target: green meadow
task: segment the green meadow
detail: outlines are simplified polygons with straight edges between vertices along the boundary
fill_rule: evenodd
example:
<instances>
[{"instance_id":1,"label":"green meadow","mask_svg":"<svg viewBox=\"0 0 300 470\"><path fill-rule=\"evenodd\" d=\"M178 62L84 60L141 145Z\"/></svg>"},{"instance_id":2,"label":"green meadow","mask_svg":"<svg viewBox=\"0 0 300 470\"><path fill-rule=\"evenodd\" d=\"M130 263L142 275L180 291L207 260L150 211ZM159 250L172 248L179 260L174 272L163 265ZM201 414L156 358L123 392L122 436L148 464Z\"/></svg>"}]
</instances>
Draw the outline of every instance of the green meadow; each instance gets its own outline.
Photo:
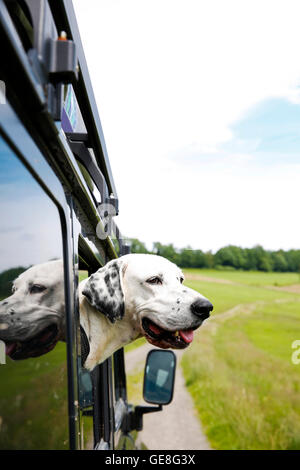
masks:
<instances>
[{"instance_id":1,"label":"green meadow","mask_svg":"<svg viewBox=\"0 0 300 470\"><path fill-rule=\"evenodd\" d=\"M214 306L213 314L195 334L195 339L183 356L182 365L187 387L194 401L195 407L211 446L216 449L300 449L300 366L292 363L291 358L294 351L291 346L294 340L300 340L300 281L298 273L284 273L249 271L235 271L204 269L185 269L185 284L201 293L210 299ZM143 371L138 369L128 374L128 390L129 402L139 403L142 397ZM125 347L127 352L145 343L143 338Z\"/></svg>"},{"instance_id":2,"label":"green meadow","mask_svg":"<svg viewBox=\"0 0 300 470\"><path fill-rule=\"evenodd\" d=\"M238 283L255 286L285 286L300 283L300 274L293 272L286 272L282 273L274 272L250 271L232 270L199 269L184 269L185 275L189 277L193 275L200 275L228 281Z\"/></svg>"},{"instance_id":3,"label":"green meadow","mask_svg":"<svg viewBox=\"0 0 300 470\"><path fill-rule=\"evenodd\" d=\"M50 352L42 356L21 361L12 361L9 357L6 364L1 366L1 381L5 382L5 387L0 387L0 407L1 411L0 422L0 435L1 449L18 449L23 441L23 449L64 449L68 447L67 396L67 380L66 345L59 341L55 348ZM21 437L25 431L26 439Z\"/></svg>"},{"instance_id":4,"label":"green meadow","mask_svg":"<svg viewBox=\"0 0 300 470\"><path fill-rule=\"evenodd\" d=\"M183 356L182 364L187 386L193 398L195 406L207 436L213 448L218 449L300 449L300 366L292 363L292 342L300 337L300 292L299 275L295 273L276 273L200 270L185 270L186 279L185 284L208 297L215 306L211 318L204 323L195 336L195 340Z\"/></svg>"}]
</instances>

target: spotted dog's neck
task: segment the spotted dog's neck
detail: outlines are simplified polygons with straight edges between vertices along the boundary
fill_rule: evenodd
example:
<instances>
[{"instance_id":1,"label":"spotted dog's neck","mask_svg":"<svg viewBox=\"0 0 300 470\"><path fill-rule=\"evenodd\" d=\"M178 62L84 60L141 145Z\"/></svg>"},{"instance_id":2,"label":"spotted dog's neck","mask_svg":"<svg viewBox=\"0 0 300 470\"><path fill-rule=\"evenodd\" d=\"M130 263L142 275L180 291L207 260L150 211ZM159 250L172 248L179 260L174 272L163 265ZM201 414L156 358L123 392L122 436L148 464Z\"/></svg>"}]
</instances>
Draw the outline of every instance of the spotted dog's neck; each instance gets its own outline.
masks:
<instances>
[{"instance_id":1,"label":"spotted dog's neck","mask_svg":"<svg viewBox=\"0 0 300 470\"><path fill-rule=\"evenodd\" d=\"M107 317L103 315L97 310L91 306L87 299L82 293L86 280L83 280L79 286L80 323L85 332L89 342L90 350L84 365L85 368L92 370L96 365L101 363L119 349L140 336L140 332L132 324L127 318L126 313L122 320L118 320L113 324Z\"/></svg>"}]
</instances>

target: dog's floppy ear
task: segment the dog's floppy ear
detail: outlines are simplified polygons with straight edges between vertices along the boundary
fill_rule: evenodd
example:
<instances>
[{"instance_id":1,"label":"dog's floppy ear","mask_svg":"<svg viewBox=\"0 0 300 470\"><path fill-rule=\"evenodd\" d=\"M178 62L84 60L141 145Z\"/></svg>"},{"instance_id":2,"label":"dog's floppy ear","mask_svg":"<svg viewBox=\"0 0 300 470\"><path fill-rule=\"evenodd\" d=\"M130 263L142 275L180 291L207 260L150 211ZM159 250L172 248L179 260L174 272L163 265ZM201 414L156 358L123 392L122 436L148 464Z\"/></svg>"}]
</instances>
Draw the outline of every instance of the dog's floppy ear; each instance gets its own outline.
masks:
<instances>
[{"instance_id":1,"label":"dog's floppy ear","mask_svg":"<svg viewBox=\"0 0 300 470\"><path fill-rule=\"evenodd\" d=\"M125 311L125 305L122 279L124 270L124 263L119 259L111 261L101 268L98 271L91 275L86 283L82 292L90 304L103 314L113 323L117 320L123 318Z\"/></svg>"}]
</instances>

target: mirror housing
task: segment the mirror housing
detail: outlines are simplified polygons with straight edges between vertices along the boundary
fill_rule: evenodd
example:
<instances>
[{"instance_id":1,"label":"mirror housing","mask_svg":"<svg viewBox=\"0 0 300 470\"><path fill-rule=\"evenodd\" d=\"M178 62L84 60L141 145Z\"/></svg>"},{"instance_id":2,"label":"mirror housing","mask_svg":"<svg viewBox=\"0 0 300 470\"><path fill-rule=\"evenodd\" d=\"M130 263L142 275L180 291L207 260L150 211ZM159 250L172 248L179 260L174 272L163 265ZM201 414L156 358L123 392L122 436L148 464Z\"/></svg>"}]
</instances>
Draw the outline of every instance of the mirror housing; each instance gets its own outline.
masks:
<instances>
[{"instance_id":1,"label":"mirror housing","mask_svg":"<svg viewBox=\"0 0 300 470\"><path fill-rule=\"evenodd\" d=\"M156 349L154 349L149 352L147 356L144 375L143 394L144 400L149 403L156 404L159 406L138 406L129 409L125 419L122 424L122 429L125 434L133 430L141 431L143 428L143 415L147 413L162 411L162 405L167 405L172 401L174 388L176 364L176 355L171 351Z\"/></svg>"},{"instance_id":2,"label":"mirror housing","mask_svg":"<svg viewBox=\"0 0 300 470\"><path fill-rule=\"evenodd\" d=\"M157 350L152 350L148 353L146 363L144 375L143 397L146 402L161 405L167 405L172 401L174 388L176 364L176 355L171 351L156 349Z\"/></svg>"}]
</instances>

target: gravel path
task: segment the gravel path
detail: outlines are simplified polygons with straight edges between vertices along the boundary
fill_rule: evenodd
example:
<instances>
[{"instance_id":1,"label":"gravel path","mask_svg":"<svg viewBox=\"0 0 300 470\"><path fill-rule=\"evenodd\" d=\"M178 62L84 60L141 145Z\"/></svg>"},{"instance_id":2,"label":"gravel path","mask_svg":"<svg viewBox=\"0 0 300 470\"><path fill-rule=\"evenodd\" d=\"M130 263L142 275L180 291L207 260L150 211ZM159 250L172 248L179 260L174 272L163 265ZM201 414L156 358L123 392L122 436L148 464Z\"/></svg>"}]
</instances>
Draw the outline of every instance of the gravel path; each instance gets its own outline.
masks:
<instances>
[{"instance_id":1,"label":"gravel path","mask_svg":"<svg viewBox=\"0 0 300 470\"><path fill-rule=\"evenodd\" d=\"M202 431L200 423L196 415L191 397L186 388L180 364L183 351L174 351L177 357L177 364L173 402L163 408L163 411L144 415L144 427L143 431L139 433L139 441L143 442L149 450L209 450L210 448L208 441ZM129 373L139 367L143 368L147 354L150 350L155 348L151 345L147 344L125 354L126 356L126 372Z\"/></svg>"}]
</instances>

